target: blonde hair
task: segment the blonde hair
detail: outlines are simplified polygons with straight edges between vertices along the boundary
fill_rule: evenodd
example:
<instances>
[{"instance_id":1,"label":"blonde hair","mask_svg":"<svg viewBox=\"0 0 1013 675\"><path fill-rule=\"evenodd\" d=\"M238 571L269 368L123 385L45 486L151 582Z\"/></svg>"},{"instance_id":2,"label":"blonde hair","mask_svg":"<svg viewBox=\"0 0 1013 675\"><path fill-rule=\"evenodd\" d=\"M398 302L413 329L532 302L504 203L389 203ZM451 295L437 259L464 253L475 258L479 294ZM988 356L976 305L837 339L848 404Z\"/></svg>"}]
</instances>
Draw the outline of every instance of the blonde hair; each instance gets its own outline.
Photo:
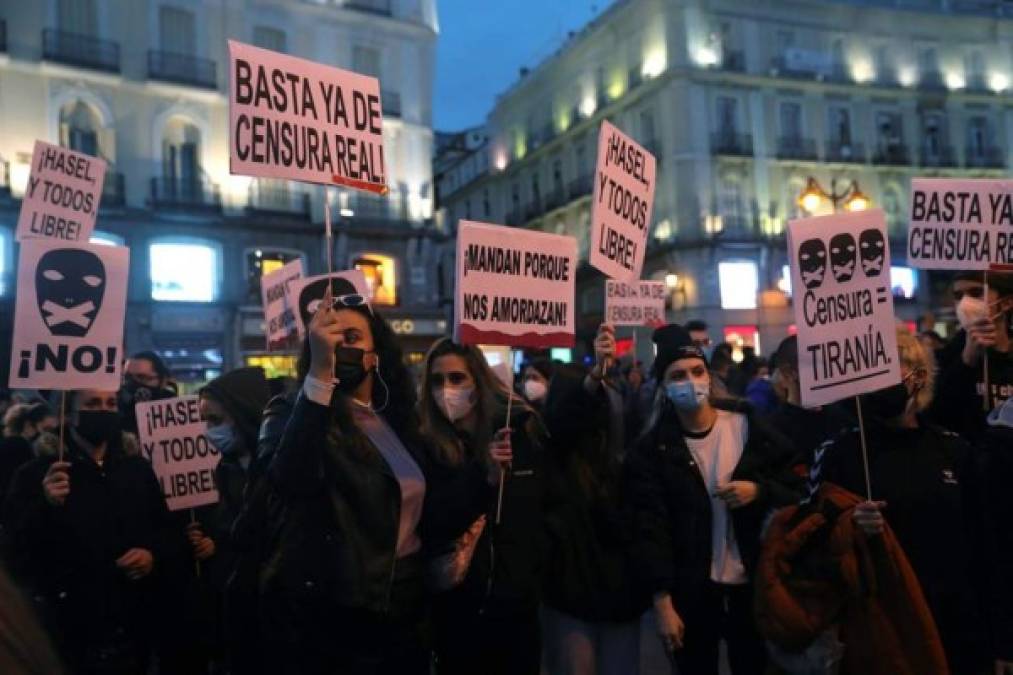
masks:
<instances>
[{"instance_id":1,"label":"blonde hair","mask_svg":"<svg viewBox=\"0 0 1013 675\"><path fill-rule=\"evenodd\" d=\"M901 364L911 371L916 371L920 370L924 372L924 383L915 396L916 411L921 412L928 408L932 401L934 392L935 369L933 355L924 346L921 341L914 336L903 326L898 326L896 336L899 355Z\"/></svg>"}]
</instances>

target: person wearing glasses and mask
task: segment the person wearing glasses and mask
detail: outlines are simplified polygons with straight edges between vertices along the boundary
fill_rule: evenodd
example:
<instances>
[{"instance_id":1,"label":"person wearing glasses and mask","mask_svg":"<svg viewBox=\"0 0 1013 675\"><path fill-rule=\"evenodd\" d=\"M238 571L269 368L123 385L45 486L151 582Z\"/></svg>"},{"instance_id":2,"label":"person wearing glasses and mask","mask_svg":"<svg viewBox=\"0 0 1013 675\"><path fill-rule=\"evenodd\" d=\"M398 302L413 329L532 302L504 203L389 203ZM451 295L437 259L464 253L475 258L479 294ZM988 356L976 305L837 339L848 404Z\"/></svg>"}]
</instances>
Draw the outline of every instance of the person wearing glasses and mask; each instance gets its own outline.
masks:
<instances>
[{"instance_id":1,"label":"person wearing glasses and mask","mask_svg":"<svg viewBox=\"0 0 1013 675\"><path fill-rule=\"evenodd\" d=\"M468 531L477 538L468 570L458 585L438 595L435 601L436 671L439 675L528 675L538 675L541 653L538 610L540 575L544 545L544 487L542 445L544 431L537 414L518 397L514 397L509 421L506 416L510 391L497 379L478 347L459 345L446 338L437 341L426 355L420 405L423 432L433 445L433 474L446 489L426 506L434 514L429 520L436 540L453 540Z\"/></svg>"},{"instance_id":2,"label":"person wearing glasses and mask","mask_svg":"<svg viewBox=\"0 0 1013 675\"><path fill-rule=\"evenodd\" d=\"M988 294L986 298L982 271L958 272L951 283L957 318L961 328L951 342L937 354L940 364L935 400L931 412L932 419L947 429L960 434L973 442L985 431L987 414L1013 395L1013 350L1011 346L1013 315L1013 274L990 273ZM985 371L987 360L988 396L987 401Z\"/></svg>"},{"instance_id":3,"label":"person wearing glasses and mask","mask_svg":"<svg viewBox=\"0 0 1013 675\"><path fill-rule=\"evenodd\" d=\"M915 572L936 623L953 675L980 674L988 662L988 632L984 623L980 591L974 584L988 578L986 562L980 556L983 517L974 456L968 444L959 436L926 423L922 415L932 401L934 370L931 356L915 337L900 327L897 337L902 382L860 397L865 421L870 480L874 501L865 501L854 510L855 524L874 540L888 523ZM867 495L859 429L852 428L825 447L821 462L812 462L815 480L831 482L858 495Z\"/></svg>"},{"instance_id":4,"label":"person wearing glasses and mask","mask_svg":"<svg viewBox=\"0 0 1013 675\"><path fill-rule=\"evenodd\" d=\"M653 595L656 624L662 645L680 674L709 675L718 673L720 639L726 640L732 675L763 673L767 657L752 616L752 577L759 552L759 534L767 512L800 499L802 481L790 471L791 445L749 412L748 404L734 401L710 402L710 378L704 353L682 326L672 324L655 330L653 340L658 350L652 371L658 384L655 408L635 449L626 456L626 494L631 502L635 525L633 558L640 576Z\"/></svg>"},{"instance_id":5,"label":"person wearing glasses and mask","mask_svg":"<svg viewBox=\"0 0 1013 675\"><path fill-rule=\"evenodd\" d=\"M171 384L171 372L162 358L154 351L141 351L131 355L124 363L121 389L118 393L118 404L125 430L133 434L137 435L137 424L134 405L141 402L171 398L177 395Z\"/></svg>"},{"instance_id":6,"label":"person wearing glasses and mask","mask_svg":"<svg viewBox=\"0 0 1013 675\"><path fill-rule=\"evenodd\" d=\"M37 603L63 658L73 672L134 674L146 672L154 614L152 571L164 560L171 536L167 508L158 480L146 459L123 454L116 391L80 390L68 393L68 422L62 461L55 453L32 460L15 474L4 507L10 542L11 572Z\"/></svg>"},{"instance_id":7,"label":"person wearing glasses and mask","mask_svg":"<svg viewBox=\"0 0 1013 675\"><path fill-rule=\"evenodd\" d=\"M420 522L429 487L423 471L426 461L424 443L418 432L415 390L394 331L345 280L334 279L319 301L306 306L313 314L306 323L307 335L297 367L302 388L291 405L281 398L273 401L266 415L288 418L266 474L282 506L281 520L274 525L276 542L260 575L262 630L274 660L268 672L310 674L317 673L428 674L429 658L422 639L425 610Z\"/></svg>"}]
</instances>

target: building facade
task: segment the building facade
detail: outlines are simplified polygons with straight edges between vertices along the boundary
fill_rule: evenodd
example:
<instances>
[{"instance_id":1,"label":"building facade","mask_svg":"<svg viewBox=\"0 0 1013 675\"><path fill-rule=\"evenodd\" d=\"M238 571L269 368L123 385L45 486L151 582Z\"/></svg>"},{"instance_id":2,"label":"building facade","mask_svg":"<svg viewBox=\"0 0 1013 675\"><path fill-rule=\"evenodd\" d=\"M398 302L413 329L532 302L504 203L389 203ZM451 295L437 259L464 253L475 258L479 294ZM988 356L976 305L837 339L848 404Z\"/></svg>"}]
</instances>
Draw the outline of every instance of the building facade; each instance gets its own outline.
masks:
<instances>
[{"instance_id":1,"label":"building facade","mask_svg":"<svg viewBox=\"0 0 1013 675\"><path fill-rule=\"evenodd\" d=\"M431 104L437 25L435 0L43 0L39 2L0 4L0 311L9 327L14 304L17 247L12 239L36 138L98 156L110 163L94 239L131 247L126 350L154 349L166 357L181 382L200 382L224 369L246 364L265 364L270 375L292 369L292 355L266 354L260 299L260 275L298 257L309 274L324 273L327 259L322 224L326 199L335 217L334 266L362 269L396 328L407 334L414 359L446 326L439 308L437 273L445 238L433 229ZM381 84L390 195L384 199L339 189L230 175L227 132L228 38L378 77ZM8 357L2 356L0 368L6 373Z\"/></svg>"},{"instance_id":2,"label":"building facade","mask_svg":"<svg viewBox=\"0 0 1013 675\"><path fill-rule=\"evenodd\" d=\"M488 143L438 177L439 220L448 230L462 217L576 236L585 262L589 247L591 185L600 121L607 118L651 150L658 160L659 176L644 278L665 279L671 289L671 320L704 319L714 338L771 351L793 327L784 234L787 221L797 217L870 204L885 211L892 242L892 279L898 315L911 322L940 302L940 280L906 267L904 239L910 179L914 176L1005 177L1013 148L1013 8L995 0L619 0L535 68L522 70L518 81L499 98L487 121ZM602 276L585 265L578 279L578 310L585 349L603 310ZM817 193L799 205L807 186ZM841 195L836 204L818 192Z\"/></svg>"}]
</instances>

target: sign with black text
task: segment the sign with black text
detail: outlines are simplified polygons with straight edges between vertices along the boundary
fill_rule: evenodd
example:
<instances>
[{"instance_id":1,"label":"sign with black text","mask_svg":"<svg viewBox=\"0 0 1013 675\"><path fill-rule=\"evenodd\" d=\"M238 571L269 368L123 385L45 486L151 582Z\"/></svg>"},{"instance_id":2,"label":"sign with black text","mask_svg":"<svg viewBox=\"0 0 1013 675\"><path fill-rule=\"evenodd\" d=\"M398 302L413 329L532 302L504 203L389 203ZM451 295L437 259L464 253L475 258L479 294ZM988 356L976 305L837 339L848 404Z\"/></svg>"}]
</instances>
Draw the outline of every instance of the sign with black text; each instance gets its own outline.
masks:
<instances>
[{"instance_id":1,"label":"sign with black text","mask_svg":"<svg viewBox=\"0 0 1013 675\"><path fill-rule=\"evenodd\" d=\"M107 166L105 161L98 158L37 140L34 147L31 170L22 203L15 237L19 241L31 238L53 239L58 241L87 243L94 228Z\"/></svg>"},{"instance_id":2,"label":"sign with black text","mask_svg":"<svg viewBox=\"0 0 1013 675\"><path fill-rule=\"evenodd\" d=\"M328 275L318 275L313 277L293 279L288 285L289 303L295 307L294 317L299 338L306 336L306 329L317 310L327 288L329 279L335 308L364 305L372 300L364 273L359 270L346 270Z\"/></svg>"},{"instance_id":3,"label":"sign with black text","mask_svg":"<svg viewBox=\"0 0 1013 675\"><path fill-rule=\"evenodd\" d=\"M795 320L798 338L798 354L802 404L808 407L820 406L847 397L880 389L901 382L896 339L896 321L890 284L890 259L884 214L879 209L789 221L787 236Z\"/></svg>"},{"instance_id":4,"label":"sign with black text","mask_svg":"<svg viewBox=\"0 0 1013 675\"><path fill-rule=\"evenodd\" d=\"M666 286L663 281L639 281L631 283L625 283L606 278L605 285L605 322L618 326L641 326L656 327L665 324L665 307L667 295Z\"/></svg>"},{"instance_id":5,"label":"sign with black text","mask_svg":"<svg viewBox=\"0 0 1013 675\"><path fill-rule=\"evenodd\" d=\"M149 460L158 479L169 510L176 511L216 503L219 499L214 473L221 454L208 440L206 433L206 423L201 419L199 395L190 395L176 398L136 403L135 410L142 455Z\"/></svg>"},{"instance_id":6,"label":"sign with black text","mask_svg":"<svg viewBox=\"0 0 1013 675\"><path fill-rule=\"evenodd\" d=\"M382 111L379 82L374 78L307 60L229 40L230 69L229 106L230 171L234 174L295 180L330 185L340 185L379 194L387 193L382 126Z\"/></svg>"},{"instance_id":7,"label":"sign with black text","mask_svg":"<svg viewBox=\"0 0 1013 675\"><path fill-rule=\"evenodd\" d=\"M129 256L129 249L122 247L60 242L52 239L26 239L21 245L18 271L9 385L12 389L38 389L69 390L86 388L108 390L119 390L122 352Z\"/></svg>"},{"instance_id":8,"label":"sign with black text","mask_svg":"<svg viewBox=\"0 0 1013 675\"><path fill-rule=\"evenodd\" d=\"M925 269L984 270L1013 264L1013 180L913 178L912 182L907 256L910 266Z\"/></svg>"},{"instance_id":9,"label":"sign with black text","mask_svg":"<svg viewBox=\"0 0 1013 675\"><path fill-rule=\"evenodd\" d=\"M650 153L607 121L603 121L600 128L596 170L594 178L591 215L592 221L590 263L610 277L622 281L632 282L640 278L644 262L646 243L652 215L656 173L656 160Z\"/></svg>"},{"instance_id":10,"label":"sign with black text","mask_svg":"<svg viewBox=\"0 0 1013 675\"><path fill-rule=\"evenodd\" d=\"M268 351L284 347L290 337L298 334L296 311L296 303L290 298L289 285L304 276L302 259L298 258L284 265L280 268L261 277L261 288L265 322L265 333Z\"/></svg>"},{"instance_id":11,"label":"sign with black text","mask_svg":"<svg viewBox=\"0 0 1013 675\"><path fill-rule=\"evenodd\" d=\"M577 242L571 237L461 220L458 226L455 299L455 341L464 344L501 345L523 347L572 347L575 341L575 278L577 262Z\"/></svg>"}]
</instances>

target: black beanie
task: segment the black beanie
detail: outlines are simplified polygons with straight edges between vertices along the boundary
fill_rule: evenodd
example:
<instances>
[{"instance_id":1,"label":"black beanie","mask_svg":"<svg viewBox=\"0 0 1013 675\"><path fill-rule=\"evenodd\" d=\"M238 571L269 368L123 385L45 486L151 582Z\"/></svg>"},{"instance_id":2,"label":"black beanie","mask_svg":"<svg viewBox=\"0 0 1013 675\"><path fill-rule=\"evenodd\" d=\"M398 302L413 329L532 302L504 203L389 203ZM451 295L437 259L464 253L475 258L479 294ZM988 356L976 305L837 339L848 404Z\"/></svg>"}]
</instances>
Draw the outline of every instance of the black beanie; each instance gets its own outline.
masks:
<instances>
[{"instance_id":1,"label":"black beanie","mask_svg":"<svg viewBox=\"0 0 1013 675\"><path fill-rule=\"evenodd\" d=\"M677 324L668 324L657 329L652 333L652 340L657 348L657 354L653 366L653 373L656 380L660 382L665 371L672 362L685 358L698 358L706 364L706 357L703 351L696 345L686 329Z\"/></svg>"},{"instance_id":2,"label":"black beanie","mask_svg":"<svg viewBox=\"0 0 1013 675\"><path fill-rule=\"evenodd\" d=\"M259 367L245 367L230 371L213 380L199 391L201 395L207 395L221 403L228 413L235 421L239 432L251 453L255 453L261 418L270 397L269 387L263 369Z\"/></svg>"}]
</instances>

